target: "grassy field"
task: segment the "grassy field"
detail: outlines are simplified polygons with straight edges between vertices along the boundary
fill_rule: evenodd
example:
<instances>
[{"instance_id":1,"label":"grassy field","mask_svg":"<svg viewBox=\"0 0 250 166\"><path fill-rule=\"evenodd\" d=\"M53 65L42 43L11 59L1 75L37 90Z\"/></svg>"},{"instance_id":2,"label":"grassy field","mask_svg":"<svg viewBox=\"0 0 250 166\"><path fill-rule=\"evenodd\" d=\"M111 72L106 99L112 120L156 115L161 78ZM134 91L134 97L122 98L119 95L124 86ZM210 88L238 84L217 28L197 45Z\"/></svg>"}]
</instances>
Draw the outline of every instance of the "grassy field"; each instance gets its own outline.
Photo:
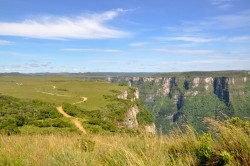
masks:
<instances>
[{"instance_id":1,"label":"grassy field","mask_svg":"<svg viewBox=\"0 0 250 166\"><path fill-rule=\"evenodd\" d=\"M216 121L209 119L204 120L210 127L208 133L200 134L189 126L183 126L182 130L175 128L167 135L156 135L146 134L142 128L132 131L121 128L116 128L113 123L113 119L118 119L117 114L121 113L127 110L127 105L130 100L121 102L116 101L112 103L104 98L103 95L113 94L111 90L123 91L129 87L112 84L101 81L87 81L79 78L42 76L37 77L27 76L20 77L2 76L0 79L0 113L0 144L0 165L17 166L28 165L86 165L90 166L101 165L161 166L168 165L178 166L195 165L213 165L248 166L250 162L250 123L236 118L225 121ZM64 117L56 111L56 107L66 102L70 104L63 104L64 108L72 117L77 118L88 131L88 135L84 135L72 124L70 119ZM80 103L75 106L71 104L81 101L83 96L88 99L84 102ZM111 105L105 109L99 109L107 104ZM113 98L117 99L116 94Z\"/></svg>"},{"instance_id":2,"label":"grassy field","mask_svg":"<svg viewBox=\"0 0 250 166\"><path fill-rule=\"evenodd\" d=\"M55 103L60 105L64 102L72 104L82 101L82 97L86 97L88 101L76 104L80 107L88 110L92 110L97 109L106 105L108 101L104 99L103 95L111 94L111 90L117 90L122 91L128 88L125 86L118 86L118 84L112 84L102 81L86 81L82 79L78 78L74 78L59 76L24 76L20 77L16 76L0 76L0 92L1 94L19 98L36 99L47 102Z\"/></svg>"},{"instance_id":3,"label":"grassy field","mask_svg":"<svg viewBox=\"0 0 250 166\"><path fill-rule=\"evenodd\" d=\"M250 139L249 135L250 127L248 122L243 122L238 119L234 119L229 122L221 123L214 121L209 121L212 128L216 128L216 132L213 136L210 134L197 135L195 131L191 129L184 133L177 130L177 131L165 136L152 136L144 134L135 136L123 135L91 135L87 136L75 135L36 135L32 136L28 135L14 135L12 136L0 135L0 165L42 165L73 165L77 166L84 165L92 166L99 165L108 165L155 166L174 165L178 166L197 165L215 165L244 166L248 166L250 161Z\"/></svg>"}]
</instances>

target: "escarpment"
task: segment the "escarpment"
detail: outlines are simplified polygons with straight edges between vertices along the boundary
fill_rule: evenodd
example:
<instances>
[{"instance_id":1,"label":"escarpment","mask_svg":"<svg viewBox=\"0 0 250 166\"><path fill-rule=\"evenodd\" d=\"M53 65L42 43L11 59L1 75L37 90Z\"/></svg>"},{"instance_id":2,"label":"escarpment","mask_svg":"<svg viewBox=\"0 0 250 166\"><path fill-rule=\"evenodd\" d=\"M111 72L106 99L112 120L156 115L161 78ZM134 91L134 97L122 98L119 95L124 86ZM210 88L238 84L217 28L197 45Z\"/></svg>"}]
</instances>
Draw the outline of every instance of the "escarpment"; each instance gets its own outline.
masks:
<instances>
[{"instance_id":1,"label":"escarpment","mask_svg":"<svg viewBox=\"0 0 250 166\"><path fill-rule=\"evenodd\" d=\"M144 102L144 106L154 114L157 129L166 132L178 122L192 123L197 126L201 130L205 130L205 127L201 125L204 117L214 118L218 119L227 116L238 116L244 119L249 119L250 111L250 74L246 72L243 72L235 76L230 75L230 73L224 76L222 71L222 74L218 73L205 74L203 75L199 73L190 75L186 74L180 74L168 76L162 76L138 77L140 76L114 78L112 82L127 82L127 85L138 88L138 95L140 95L140 99Z\"/></svg>"}]
</instances>

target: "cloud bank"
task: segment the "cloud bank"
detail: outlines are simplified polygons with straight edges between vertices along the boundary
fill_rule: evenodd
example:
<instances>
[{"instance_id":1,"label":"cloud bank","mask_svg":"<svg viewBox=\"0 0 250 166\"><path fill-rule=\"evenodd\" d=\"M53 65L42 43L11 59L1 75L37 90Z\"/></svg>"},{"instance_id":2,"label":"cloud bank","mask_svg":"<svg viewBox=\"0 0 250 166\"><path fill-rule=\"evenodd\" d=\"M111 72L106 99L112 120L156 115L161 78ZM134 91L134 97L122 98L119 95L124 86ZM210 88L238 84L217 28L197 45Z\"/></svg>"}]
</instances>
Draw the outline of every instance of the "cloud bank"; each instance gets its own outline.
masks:
<instances>
[{"instance_id":1,"label":"cloud bank","mask_svg":"<svg viewBox=\"0 0 250 166\"><path fill-rule=\"evenodd\" d=\"M75 18L57 17L51 18L53 17L45 17L41 19L31 20L27 20L20 22L0 22L0 36L15 36L32 38L47 39L55 39L59 40L70 39L94 39L117 38L122 38L130 36L131 34L127 32L111 27L106 24L107 22L112 20L116 17L122 13L126 12L128 10L120 9L115 10L107 11L103 13L87 14L89 15L79 16Z\"/></svg>"}]
</instances>

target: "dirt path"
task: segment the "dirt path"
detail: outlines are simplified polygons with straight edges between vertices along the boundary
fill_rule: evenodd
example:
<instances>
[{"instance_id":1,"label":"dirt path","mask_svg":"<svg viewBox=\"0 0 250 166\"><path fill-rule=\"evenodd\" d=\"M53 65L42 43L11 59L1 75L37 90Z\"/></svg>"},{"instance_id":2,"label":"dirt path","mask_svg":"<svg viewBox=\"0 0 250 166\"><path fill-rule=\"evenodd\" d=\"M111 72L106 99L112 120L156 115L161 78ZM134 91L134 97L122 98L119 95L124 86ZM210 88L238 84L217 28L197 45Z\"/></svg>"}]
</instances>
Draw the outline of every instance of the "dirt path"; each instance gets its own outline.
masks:
<instances>
[{"instance_id":1,"label":"dirt path","mask_svg":"<svg viewBox=\"0 0 250 166\"><path fill-rule=\"evenodd\" d=\"M69 115L63 110L62 106L58 106L60 107L57 107L57 111L63 115L65 117L69 118L73 118L72 121L77 128L85 135L87 135L87 132L82 125L78 119L73 117Z\"/></svg>"},{"instance_id":2,"label":"dirt path","mask_svg":"<svg viewBox=\"0 0 250 166\"><path fill-rule=\"evenodd\" d=\"M73 103L73 105L82 103L86 101L87 101L88 98L86 97L81 97L82 99L82 101L77 102Z\"/></svg>"},{"instance_id":3,"label":"dirt path","mask_svg":"<svg viewBox=\"0 0 250 166\"><path fill-rule=\"evenodd\" d=\"M44 94L55 96L58 96L69 97L68 95L57 94L46 92L40 91L36 91Z\"/></svg>"}]
</instances>

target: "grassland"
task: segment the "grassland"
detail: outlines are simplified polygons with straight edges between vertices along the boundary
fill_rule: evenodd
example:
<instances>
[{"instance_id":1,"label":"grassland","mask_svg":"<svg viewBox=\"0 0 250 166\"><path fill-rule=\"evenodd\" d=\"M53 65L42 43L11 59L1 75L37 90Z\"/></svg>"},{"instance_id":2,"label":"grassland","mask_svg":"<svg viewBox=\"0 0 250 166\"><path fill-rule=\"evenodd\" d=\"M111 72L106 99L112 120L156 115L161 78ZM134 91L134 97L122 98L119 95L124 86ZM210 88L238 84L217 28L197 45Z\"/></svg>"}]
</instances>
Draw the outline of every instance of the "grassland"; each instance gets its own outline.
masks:
<instances>
[{"instance_id":1,"label":"grassland","mask_svg":"<svg viewBox=\"0 0 250 166\"><path fill-rule=\"evenodd\" d=\"M108 104L108 100L104 100L106 99L102 96L111 94L111 90L115 90L122 91L128 88L125 86L118 86L118 84L111 84L103 81L91 80L87 81L79 78L75 78L59 76L0 76L0 92L1 94L20 98L35 99L47 102L55 103L59 106L64 102L71 104L76 103L82 101L82 97L86 97L88 101L77 104L80 108L88 110L94 110L104 106Z\"/></svg>"},{"instance_id":2,"label":"grassland","mask_svg":"<svg viewBox=\"0 0 250 166\"><path fill-rule=\"evenodd\" d=\"M117 134L113 135L90 135L86 137L79 135L36 135L32 136L28 135L16 135L10 136L0 135L0 165L58 165L127 165L136 166L147 165L152 166L175 165L179 166L196 165L215 165L244 166L249 165L250 159L250 139L249 135L250 129L249 123L235 118L224 123L207 120L210 125L217 130L214 135L208 134L199 135L193 130L189 128L184 132L177 131L165 136L152 136L144 134L133 136Z\"/></svg>"},{"instance_id":3,"label":"grassland","mask_svg":"<svg viewBox=\"0 0 250 166\"><path fill-rule=\"evenodd\" d=\"M80 78L57 76L0 76L0 115L0 165L7 165L11 166L28 165L86 165L90 166L101 165L147 165L151 166L172 165L176 166L197 165L214 165L247 166L250 162L250 123L236 118L229 120L220 122L209 119L205 120L210 127L207 133L201 134L188 126L181 126L181 128L175 128L167 135L154 135L146 134L143 129L129 130L125 128L118 128L113 121L123 120L122 116L131 104L131 100L119 100L112 90L124 91L127 87L96 80L84 80ZM69 118L64 117L55 110L59 105L63 105L64 110L73 118L77 118L88 131L88 136L84 135L74 126ZM83 100L83 96L85 101L75 105L72 104Z\"/></svg>"}]
</instances>

